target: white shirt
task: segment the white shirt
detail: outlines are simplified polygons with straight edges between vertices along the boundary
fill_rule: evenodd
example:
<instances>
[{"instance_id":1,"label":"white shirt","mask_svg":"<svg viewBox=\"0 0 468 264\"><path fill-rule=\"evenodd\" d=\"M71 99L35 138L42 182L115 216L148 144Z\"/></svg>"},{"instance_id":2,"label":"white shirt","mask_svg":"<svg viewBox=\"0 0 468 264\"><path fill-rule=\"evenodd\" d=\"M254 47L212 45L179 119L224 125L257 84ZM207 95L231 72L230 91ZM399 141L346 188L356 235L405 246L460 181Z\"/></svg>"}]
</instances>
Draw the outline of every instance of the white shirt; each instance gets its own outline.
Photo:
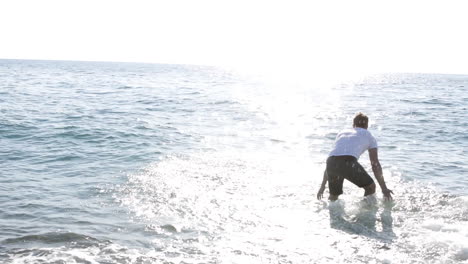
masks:
<instances>
[{"instance_id":1,"label":"white shirt","mask_svg":"<svg viewBox=\"0 0 468 264\"><path fill-rule=\"evenodd\" d=\"M375 139L372 135L367 129L356 127L357 128L348 129L341 131L337 136L335 142L335 146L328 156L343 156L348 155L356 157L356 159L359 159L360 155L368 149L377 148L377 143Z\"/></svg>"}]
</instances>

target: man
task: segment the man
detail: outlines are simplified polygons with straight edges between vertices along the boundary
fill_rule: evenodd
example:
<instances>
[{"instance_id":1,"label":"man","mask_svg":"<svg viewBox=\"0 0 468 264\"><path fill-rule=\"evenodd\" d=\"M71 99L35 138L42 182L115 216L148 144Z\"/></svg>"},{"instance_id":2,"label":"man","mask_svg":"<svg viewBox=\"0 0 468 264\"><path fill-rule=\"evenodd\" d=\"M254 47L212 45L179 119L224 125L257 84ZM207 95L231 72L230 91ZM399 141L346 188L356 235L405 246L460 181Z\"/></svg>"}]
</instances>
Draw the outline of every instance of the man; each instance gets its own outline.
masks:
<instances>
[{"instance_id":1,"label":"man","mask_svg":"<svg viewBox=\"0 0 468 264\"><path fill-rule=\"evenodd\" d=\"M326 163L326 168L321 186L317 194L319 200L323 197L323 193L325 189L326 182L329 181L329 200L334 201L343 193L342 187L344 179L346 179L359 187L364 189L364 196L375 200L375 196L370 196L375 193L376 186L373 180L365 170L358 162L360 155L367 150L368 150L373 172L381 188L383 194L386 200L392 200L392 196L393 192L386 186L378 156L378 150L376 140L368 130L368 117L362 113L358 113L353 120L353 129L347 129L342 131L337 135L334 148L330 153Z\"/></svg>"}]
</instances>

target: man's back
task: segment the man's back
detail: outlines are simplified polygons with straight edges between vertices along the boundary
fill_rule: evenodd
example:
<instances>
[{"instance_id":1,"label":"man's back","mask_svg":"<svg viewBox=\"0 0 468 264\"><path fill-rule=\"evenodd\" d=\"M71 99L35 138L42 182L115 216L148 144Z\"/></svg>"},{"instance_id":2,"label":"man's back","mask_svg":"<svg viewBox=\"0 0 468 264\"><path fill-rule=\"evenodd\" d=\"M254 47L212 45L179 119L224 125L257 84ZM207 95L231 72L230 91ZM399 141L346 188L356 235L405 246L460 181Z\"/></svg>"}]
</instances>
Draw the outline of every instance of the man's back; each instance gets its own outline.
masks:
<instances>
[{"instance_id":1,"label":"man's back","mask_svg":"<svg viewBox=\"0 0 468 264\"><path fill-rule=\"evenodd\" d=\"M337 135L335 142L335 146L328 156L353 156L359 159L360 155L365 151L373 148L377 148L377 143L375 139L370 132L366 129L358 127L344 130Z\"/></svg>"}]
</instances>

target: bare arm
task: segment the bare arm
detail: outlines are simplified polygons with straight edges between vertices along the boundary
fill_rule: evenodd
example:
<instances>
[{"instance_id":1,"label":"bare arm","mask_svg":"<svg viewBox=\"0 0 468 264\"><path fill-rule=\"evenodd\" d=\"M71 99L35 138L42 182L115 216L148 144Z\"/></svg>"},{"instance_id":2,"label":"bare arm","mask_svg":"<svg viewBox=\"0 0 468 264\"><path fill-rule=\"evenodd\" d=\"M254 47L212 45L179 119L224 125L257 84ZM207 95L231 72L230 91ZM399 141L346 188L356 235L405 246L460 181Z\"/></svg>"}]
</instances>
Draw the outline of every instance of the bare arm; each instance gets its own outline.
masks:
<instances>
[{"instance_id":1,"label":"bare arm","mask_svg":"<svg viewBox=\"0 0 468 264\"><path fill-rule=\"evenodd\" d=\"M320 189L319 190L317 194L317 199L319 199L320 200L323 196L323 191L324 193L326 183L328 179L328 174L327 176L326 170L325 170L323 178Z\"/></svg>"},{"instance_id":2,"label":"bare arm","mask_svg":"<svg viewBox=\"0 0 468 264\"><path fill-rule=\"evenodd\" d=\"M382 168L379 161L378 156L378 149L376 148L372 148L374 149L369 149L369 156L372 167L373 173L379 184L386 199L387 199L391 200L392 198L391 194L394 194L391 190L387 188L383 175Z\"/></svg>"}]
</instances>

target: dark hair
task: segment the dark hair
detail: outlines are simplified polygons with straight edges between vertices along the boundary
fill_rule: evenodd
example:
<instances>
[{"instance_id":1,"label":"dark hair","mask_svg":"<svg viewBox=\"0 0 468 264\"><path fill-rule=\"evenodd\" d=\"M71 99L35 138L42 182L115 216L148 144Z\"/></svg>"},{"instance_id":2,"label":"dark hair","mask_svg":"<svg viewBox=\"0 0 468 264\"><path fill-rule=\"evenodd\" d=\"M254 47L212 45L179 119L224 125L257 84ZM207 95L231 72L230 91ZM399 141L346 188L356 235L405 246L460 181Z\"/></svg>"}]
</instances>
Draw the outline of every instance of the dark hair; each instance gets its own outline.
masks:
<instances>
[{"instance_id":1,"label":"dark hair","mask_svg":"<svg viewBox=\"0 0 468 264\"><path fill-rule=\"evenodd\" d=\"M354 118L353 122L353 126L367 129L368 127L368 117L362 113L360 111Z\"/></svg>"}]
</instances>

